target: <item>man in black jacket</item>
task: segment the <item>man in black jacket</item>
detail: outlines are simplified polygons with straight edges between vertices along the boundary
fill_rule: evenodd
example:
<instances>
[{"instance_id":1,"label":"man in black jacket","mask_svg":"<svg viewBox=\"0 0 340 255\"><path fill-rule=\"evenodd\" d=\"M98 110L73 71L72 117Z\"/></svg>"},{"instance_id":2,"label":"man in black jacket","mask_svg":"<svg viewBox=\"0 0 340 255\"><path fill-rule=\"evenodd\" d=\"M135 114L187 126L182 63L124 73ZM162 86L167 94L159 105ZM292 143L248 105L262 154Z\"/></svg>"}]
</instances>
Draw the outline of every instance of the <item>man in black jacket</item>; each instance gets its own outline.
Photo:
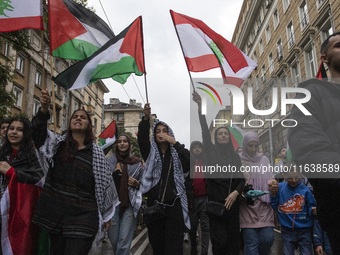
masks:
<instances>
[{"instance_id":1,"label":"man in black jacket","mask_svg":"<svg viewBox=\"0 0 340 255\"><path fill-rule=\"evenodd\" d=\"M309 90L311 94L311 99L303 105L312 115L305 115L295 106L293 107L290 118L298 122L297 126L289 129L288 138L289 143L292 153L293 159L308 178L314 189L314 193L317 203L317 214L321 226L327 233L334 254L340 254L340 178L340 117L339 111L340 104L340 33L335 33L328 38L322 45L321 50L321 61L329 67L330 77L328 81L324 81L312 79L302 83L298 86ZM304 95L298 94L296 98L302 98ZM306 169L315 170L313 173ZM316 172L319 170L323 171L320 173Z\"/></svg>"}]
</instances>

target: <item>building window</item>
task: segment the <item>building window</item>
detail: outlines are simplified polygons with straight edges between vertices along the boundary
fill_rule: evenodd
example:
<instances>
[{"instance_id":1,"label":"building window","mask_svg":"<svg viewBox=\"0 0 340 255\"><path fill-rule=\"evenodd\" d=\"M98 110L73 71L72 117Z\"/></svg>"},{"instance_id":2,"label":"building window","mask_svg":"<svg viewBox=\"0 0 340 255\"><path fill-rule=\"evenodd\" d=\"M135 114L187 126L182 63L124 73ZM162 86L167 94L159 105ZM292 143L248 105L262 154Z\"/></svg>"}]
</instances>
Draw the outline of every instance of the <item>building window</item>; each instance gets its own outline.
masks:
<instances>
[{"instance_id":1,"label":"building window","mask_svg":"<svg viewBox=\"0 0 340 255\"><path fill-rule=\"evenodd\" d=\"M292 21L288 24L287 29L287 31L288 45L290 49L295 43L294 31Z\"/></svg>"},{"instance_id":2,"label":"building window","mask_svg":"<svg viewBox=\"0 0 340 255\"><path fill-rule=\"evenodd\" d=\"M124 112L122 113L116 113L114 114L117 121L120 120L124 119Z\"/></svg>"},{"instance_id":3,"label":"building window","mask_svg":"<svg viewBox=\"0 0 340 255\"><path fill-rule=\"evenodd\" d=\"M285 13L288 8L290 4L290 0L283 0L283 8Z\"/></svg>"},{"instance_id":4,"label":"building window","mask_svg":"<svg viewBox=\"0 0 340 255\"><path fill-rule=\"evenodd\" d=\"M269 66L269 70L271 74L274 70L274 64L273 55L271 52L268 57Z\"/></svg>"},{"instance_id":5,"label":"building window","mask_svg":"<svg viewBox=\"0 0 340 255\"><path fill-rule=\"evenodd\" d=\"M268 25L265 32L266 38L266 39L267 45L270 40L271 38L271 33L269 25Z\"/></svg>"},{"instance_id":6,"label":"building window","mask_svg":"<svg viewBox=\"0 0 340 255\"><path fill-rule=\"evenodd\" d=\"M323 4L324 3L329 1L323 0L318 0L316 1L317 3L318 8L320 8Z\"/></svg>"},{"instance_id":7,"label":"building window","mask_svg":"<svg viewBox=\"0 0 340 255\"><path fill-rule=\"evenodd\" d=\"M265 64L263 64L261 70L261 78L262 82L265 82L266 78L266 73Z\"/></svg>"},{"instance_id":8,"label":"building window","mask_svg":"<svg viewBox=\"0 0 340 255\"><path fill-rule=\"evenodd\" d=\"M139 118L142 119L143 116L145 116L144 112L140 112L139 114Z\"/></svg>"},{"instance_id":9,"label":"building window","mask_svg":"<svg viewBox=\"0 0 340 255\"><path fill-rule=\"evenodd\" d=\"M287 87L287 82L286 77L282 77L281 79L280 77L280 86L283 87Z\"/></svg>"},{"instance_id":10,"label":"building window","mask_svg":"<svg viewBox=\"0 0 340 255\"><path fill-rule=\"evenodd\" d=\"M94 132L97 133L97 120L98 119L94 118Z\"/></svg>"},{"instance_id":11,"label":"building window","mask_svg":"<svg viewBox=\"0 0 340 255\"><path fill-rule=\"evenodd\" d=\"M298 64L296 64L291 67L292 79L292 83L295 84L299 82L300 80L299 68Z\"/></svg>"},{"instance_id":12,"label":"building window","mask_svg":"<svg viewBox=\"0 0 340 255\"><path fill-rule=\"evenodd\" d=\"M262 6L261 5L260 14L260 22L262 23L264 19L264 11Z\"/></svg>"},{"instance_id":13,"label":"building window","mask_svg":"<svg viewBox=\"0 0 340 255\"><path fill-rule=\"evenodd\" d=\"M9 55L9 45L7 41L6 41L5 45L4 56L8 57Z\"/></svg>"},{"instance_id":14,"label":"building window","mask_svg":"<svg viewBox=\"0 0 340 255\"><path fill-rule=\"evenodd\" d=\"M255 81L256 91L260 90L259 89L259 77L257 74Z\"/></svg>"},{"instance_id":15,"label":"building window","mask_svg":"<svg viewBox=\"0 0 340 255\"><path fill-rule=\"evenodd\" d=\"M273 18L274 28L275 30L279 24L279 17L278 10L276 9L273 14Z\"/></svg>"},{"instance_id":16,"label":"building window","mask_svg":"<svg viewBox=\"0 0 340 255\"><path fill-rule=\"evenodd\" d=\"M307 72L308 78L315 78L316 76L315 63L314 52L312 48L311 50L306 52Z\"/></svg>"},{"instance_id":17,"label":"building window","mask_svg":"<svg viewBox=\"0 0 340 255\"><path fill-rule=\"evenodd\" d=\"M277 41L276 47L277 55L277 60L279 61L283 59L283 48L281 38Z\"/></svg>"},{"instance_id":18,"label":"building window","mask_svg":"<svg viewBox=\"0 0 340 255\"><path fill-rule=\"evenodd\" d=\"M35 83L36 85L41 86L42 84L42 74L38 71L36 71Z\"/></svg>"},{"instance_id":19,"label":"building window","mask_svg":"<svg viewBox=\"0 0 340 255\"><path fill-rule=\"evenodd\" d=\"M257 56L256 51L254 51L253 56L254 63L255 61L257 64Z\"/></svg>"},{"instance_id":20,"label":"building window","mask_svg":"<svg viewBox=\"0 0 340 255\"><path fill-rule=\"evenodd\" d=\"M306 1L303 1L299 8L300 18L301 25L302 27L302 31L309 23L309 18L308 14L307 5Z\"/></svg>"},{"instance_id":21,"label":"building window","mask_svg":"<svg viewBox=\"0 0 340 255\"><path fill-rule=\"evenodd\" d=\"M324 29L322 29L321 37L322 41L325 41L328 37L334 33L333 30L332 25L331 27L330 21Z\"/></svg>"},{"instance_id":22,"label":"building window","mask_svg":"<svg viewBox=\"0 0 340 255\"><path fill-rule=\"evenodd\" d=\"M24 74L24 59L22 57L18 56L17 55L16 64L16 69L22 74Z\"/></svg>"},{"instance_id":23,"label":"building window","mask_svg":"<svg viewBox=\"0 0 340 255\"><path fill-rule=\"evenodd\" d=\"M67 95L68 94L64 93L63 100L63 104L66 104L67 102Z\"/></svg>"},{"instance_id":24,"label":"building window","mask_svg":"<svg viewBox=\"0 0 340 255\"><path fill-rule=\"evenodd\" d=\"M262 38L259 43L260 57L262 55L264 50L263 45Z\"/></svg>"},{"instance_id":25,"label":"building window","mask_svg":"<svg viewBox=\"0 0 340 255\"><path fill-rule=\"evenodd\" d=\"M33 112L34 117L36 115L38 111L40 106L41 106L40 101L36 99L34 99Z\"/></svg>"},{"instance_id":26,"label":"building window","mask_svg":"<svg viewBox=\"0 0 340 255\"><path fill-rule=\"evenodd\" d=\"M92 100L91 102L92 99L89 95L89 99L88 104L91 105L92 105Z\"/></svg>"},{"instance_id":27,"label":"building window","mask_svg":"<svg viewBox=\"0 0 340 255\"><path fill-rule=\"evenodd\" d=\"M63 131L67 129L67 125L66 118L64 115L62 118L62 129Z\"/></svg>"},{"instance_id":28,"label":"building window","mask_svg":"<svg viewBox=\"0 0 340 255\"><path fill-rule=\"evenodd\" d=\"M22 104L22 102L23 90L15 86L14 85L13 92L16 99L15 106L21 108Z\"/></svg>"},{"instance_id":29,"label":"building window","mask_svg":"<svg viewBox=\"0 0 340 255\"><path fill-rule=\"evenodd\" d=\"M77 101L75 101L74 104L74 111L79 109L79 105Z\"/></svg>"}]
</instances>

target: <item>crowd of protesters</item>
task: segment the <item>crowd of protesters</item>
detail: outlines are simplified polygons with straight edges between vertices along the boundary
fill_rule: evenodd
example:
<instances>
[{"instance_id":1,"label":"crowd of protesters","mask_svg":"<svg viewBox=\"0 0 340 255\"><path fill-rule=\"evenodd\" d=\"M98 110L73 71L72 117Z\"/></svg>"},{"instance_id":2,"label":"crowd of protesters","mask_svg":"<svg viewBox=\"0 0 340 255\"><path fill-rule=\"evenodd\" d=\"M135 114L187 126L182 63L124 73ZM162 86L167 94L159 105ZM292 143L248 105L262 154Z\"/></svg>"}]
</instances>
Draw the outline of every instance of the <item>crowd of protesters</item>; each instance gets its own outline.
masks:
<instances>
[{"instance_id":1,"label":"crowd of protesters","mask_svg":"<svg viewBox=\"0 0 340 255\"><path fill-rule=\"evenodd\" d=\"M259 151L260 141L257 133L249 132L244 135L242 147L234 148L229 128L223 125L210 134L205 116L201 112L201 98L197 92L193 92L193 101L197 103L199 121L202 132L202 141L191 142L190 151L177 141L171 127L162 121L152 119L150 103L144 106L144 116L138 126L138 143L142 160L131 154L132 147L130 138L126 133L118 136L113 156L106 158L102 149L96 144L91 119L87 111L79 109L72 114L66 132L60 136L48 130L47 125L51 100L47 90L42 90L40 109L31 121L24 117L3 118L0 123L0 143L1 254L54 254L88 254L95 240L98 245L107 232L115 255L128 255L143 198L148 198L143 217L154 255L183 255L183 238L185 230L189 231L191 243L191 254L208 255L210 240L213 255L225 254L238 255L243 248L245 255L270 255L274 240L275 217L280 225L283 255L293 255L298 247L301 255L318 254L340 254L340 243L337 239L340 232L340 183L338 178L321 178L293 171L294 166L308 164L340 164L340 116L334 109L340 108L340 83L335 79L340 78L340 33L334 33L321 45L322 60L328 67L330 77L328 81L310 80L299 85L311 91L312 99L304 105L313 115L304 115L298 107L293 107L291 116L299 124L289 130L288 138L294 162L286 162L287 149L283 146L278 152L279 161L277 167L285 167L292 170L275 176L270 171L213 173L209 178L204 173L196 170L208 165L232 166L238 169L245 166L261 168L270 166L268 158ZM201 240L197 242L198 226Z\"/></svg>"}]
</instances>

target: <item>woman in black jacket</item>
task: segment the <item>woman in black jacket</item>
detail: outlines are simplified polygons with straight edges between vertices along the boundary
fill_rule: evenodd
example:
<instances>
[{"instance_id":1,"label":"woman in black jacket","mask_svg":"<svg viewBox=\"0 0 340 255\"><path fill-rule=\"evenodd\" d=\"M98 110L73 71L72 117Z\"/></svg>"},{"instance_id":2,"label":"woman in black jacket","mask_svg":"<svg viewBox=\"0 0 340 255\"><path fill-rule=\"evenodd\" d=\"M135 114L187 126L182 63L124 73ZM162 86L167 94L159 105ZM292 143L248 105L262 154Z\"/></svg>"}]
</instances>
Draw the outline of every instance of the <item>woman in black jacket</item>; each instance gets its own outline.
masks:
<instances>
[{"instance_id":1,"label":"woman in black jacket","mask_svg":"<svg viewBox=\"0 0 340 255\"><path fill-rule=\"evenodd\" d=\"M241 166L241 162L239 157L235 152L231 140L229 131L227 127L219 127L215 132L215 144L212 143L210 134L205 116L201 114L201 98L197 92L193 92L193 100L198 104L199 112L199 118L202 130L203 143L205 152L204 163L205 167L214 166L233 168L235 172L215 172L214 174L207 176L207 187L208 201L216 202L225 205L227 214L222 217L217 217L209 213L209 202L207 206L207 213L209 217L210 231L210 236L212 244L212 250L214 255L230 254L234 255L239 254L239 233L240 229L239 218L239 201L238 197L242 192L245 182L243 175L239 170Z\"/></svg>"},{"instance_id":2,"label":"woman in black jacket","mask_svg":"<svg viewBox=\"0 0 340 255\"><path fill-rule=\"evenodd\" d=\"M142 180L142 194L147 197L148 206L151 206L158 202L161 206L164 215L153 216L146 222L150 241L154 255L179 255L183 254L183 240L184 224L190 229L190 222L188 214L188 207L186 193L184 183L184 173L188 173L190 166L190 152L182 145L174 139L174 135L170 127L165 123L160 121L156 121L153 127L153 136L150 143L149 137L150 119L151 109L147 103L144 109L145 115L139 124L138 131L138 139L139 145L143 158L146 162ZM144 218L146 221L146 214Z\"/></svg>"},{"instance_id":3,"label":"woman in black jacket","mask_svg":"<svg viewBox=\"0 0 340 255\"><path fill-rule=\"evenodd\" d=\"M34 254L35 250L35 246L39 232L39 228L31 223L32 215L40 193L41 180L43 172L39 164L34 150L32 138L32 130L30 122L26 117L18 116L11 119L6 134L4 143L0 152L0 181L1 211L5 213L2 215L3 219L8 217L8 220L3 220L1 236L2 240L8 238L9 241L3 242L2 250L5 254L10 250L15 254Z\"/></svg>"}]
</instances>

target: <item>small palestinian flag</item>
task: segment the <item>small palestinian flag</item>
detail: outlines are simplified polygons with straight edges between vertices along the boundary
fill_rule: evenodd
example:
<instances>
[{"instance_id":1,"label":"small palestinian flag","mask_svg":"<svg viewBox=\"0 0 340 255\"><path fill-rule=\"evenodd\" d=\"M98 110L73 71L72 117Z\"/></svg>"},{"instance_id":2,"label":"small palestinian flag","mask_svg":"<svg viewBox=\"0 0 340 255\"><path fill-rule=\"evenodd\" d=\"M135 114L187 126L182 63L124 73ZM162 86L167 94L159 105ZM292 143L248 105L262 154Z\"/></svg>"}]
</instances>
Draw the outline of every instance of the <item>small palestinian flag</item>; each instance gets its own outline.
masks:
<instances>
[{"instance_id":1,"label":"small palestinian flag","mask_svg":"<svg viewBox=\"0 0 340 255\"><path fill-rule=\"evenodd\" d=\"M112 121L110 125L99 135L99 145L103 150L105 154L105 155L110 151L112 147L115 142L118 135L118 130L116 126L115 121Z\"/></svg>"},{"instance_id":2,"label":"small palestinian flag","mask_svg":"<svg viewBox=\"0 0 340 255\"><path fill-rule=\"evenodd\" d=\"M78 60L83 60L90 56L108 41L115 36L111 29L109 27L101 18L91 11L72 0L49 0L48 8L49 22L50 48L50 54L57 57Z\"/></svg>"},{"instance_id":3,"label":"small palestinian flag","mask_svg":"<svg viewBox=\"0 0 340 255\"><path fill-rule=\"evenodd\" d=\"M243 148L242 147L243 138L246 133L246 132L237 126L236 125L232 125L232 127L229 125L227 126L229 130L231 135L231 139L235 150L239 147Z\"/></svg>"},{"instance_id":4,"label":"small palestinian flag","mask_svg":"<svg viewBox=\"0 0 340 255\"><path fill-rule=\"evenodd\" d=\"M22 1L18 0L8 1L10 0L5 1L0 1L0 33L7 32L15 31L27 28L37 29L44 30L43 21L43 8L41 0L28 0Z\"/></svg>"},{"instance_id":5,"label":"small palestinian flag","mask_svg":"<svg viewBox=\"0 0 340 255\"><path fill-rule=\"evenodd\" d=\"M123 85L132 72L139 76L145 74L144 61L143 44L142 21L142 17L140 16L128 27L117 36L110 40L90 57L73 65L57 76L54 80L55 83L66 89L78 89L87 86L87 84L95 82L100 79L111 78Z\"/></svg>"}]
</instances>

